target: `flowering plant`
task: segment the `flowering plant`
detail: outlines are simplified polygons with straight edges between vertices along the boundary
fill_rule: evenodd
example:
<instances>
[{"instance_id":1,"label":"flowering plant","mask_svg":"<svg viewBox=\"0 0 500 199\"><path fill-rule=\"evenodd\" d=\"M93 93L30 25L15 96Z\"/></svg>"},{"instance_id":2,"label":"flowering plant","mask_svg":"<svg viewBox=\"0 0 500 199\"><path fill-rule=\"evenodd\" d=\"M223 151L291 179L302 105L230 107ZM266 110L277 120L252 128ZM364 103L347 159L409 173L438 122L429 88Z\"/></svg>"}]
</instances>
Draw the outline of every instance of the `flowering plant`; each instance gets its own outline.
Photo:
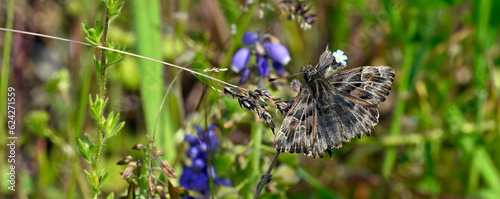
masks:
<instances>
[{"instance_id":1,"label":"flowering plant","mask_svg":"<svg viewBox=\"0 0 500 199\"><path fill-rule=\"evenodd\" d=\"M195 126L198 136L189 134L185 135L185 140L190 146L186 152L186 156L191 160L191 165L184 165L182 174L180 177L180 185L185 188L196 192L205 196L210 196L209 177L213 179L215 185L232 186L232 182L227 179L219 177L215 174L214 167L208 164L207 158L214 150L219 145L219 141L215 133L215 125L211 124L208 128L204 130L199 126ZM185 196L185 198L193 198L190 196Z\"/></svg>"},{"instance_id":2,"label":"flowering plant","mask_svg":"<svg viewBox=\"0 0 500 199\"><path fill-rule=\"evenodd\" d=\"M235 72L240 74L240 84L246 83L250 77L252 68L256 68L260 76L264 78L268 77L270 73L269 60L271 60L271 64L278 75L282 75L286 72L283 66L288 64L291 60L288 50L284 45L280 44L277 38L270 34L259 34L248 31L243 35L242 40L243 43L249 47L240 48L233 56L231 69ZM248 66L251 55L255 55L255 65Z\"/></svg>"}]
</instances>

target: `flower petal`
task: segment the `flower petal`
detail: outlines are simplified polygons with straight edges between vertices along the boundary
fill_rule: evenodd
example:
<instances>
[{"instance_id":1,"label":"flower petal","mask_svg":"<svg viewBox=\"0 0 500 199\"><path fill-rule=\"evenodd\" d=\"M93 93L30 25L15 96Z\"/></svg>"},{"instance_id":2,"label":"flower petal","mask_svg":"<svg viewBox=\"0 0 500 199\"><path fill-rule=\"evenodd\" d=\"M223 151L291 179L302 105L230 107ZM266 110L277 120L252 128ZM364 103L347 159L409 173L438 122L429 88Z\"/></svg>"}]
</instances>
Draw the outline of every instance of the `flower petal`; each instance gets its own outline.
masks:
<instances>
[{"instance_id":1,"label":"flower petal","mask_svg":"<svg viewBox=\"0 0 500 199\"><path fill-rule=\"evenodd\" d=\"M180 177L179 182L181 186L187 189L191 189L193 187L190 187L192 177L194 173L194 170L190 167L185 167L184 166L183 171Z\"/></svg>"},{"instance_id":2,"label":"flower petal","mask_svg":"<svg viewBox=\"0 0 500 199\"><path fill-rule=\"evenodd\" d=\"M205 166L206 165L203 159L198 158L194 160L193 163L193 168L198 171L202 171L202 170Z\"/></svg>"},{"instance_id":3,"label":"flower petal","mask_svg":"<svg viewBox=\"0 0 500 199\"><path fill-rule=\"evenodd\" d=\"M251 73L251 71L247 68L246 68L241 72L240 85L243 84L244 84L249 80Z\"/></svg>"},{"instance_id":4,"label":"flower petal","mask_svg":"<svg viewBox=\"0 0 500 199\"><path fill-rule=\"evenodd\" d=\"M258 35L255 33L250 31L246 31L248 32L245 32L242 38L242 40L243 44L247 45L251 45L258 41Z\"/></svg>"},{"instance_id":5,"label":"flower petal","mask_svg":"<svg viewBox=\"0 0 500 199\"><path fill-rule=\"evenodd\" d=\"M189 146L194 146L199 144L199 142L198 138L194 135L190 134L186 134L185 137L185 139L183 139L191 145Z\"/></svg>"},{"instance_id":6,"label":"flower petal","mask_svg":"<svg viewBox=\"0 0 500 199\"><path fill-rule=\"evenodd\" d=\"M270 70L269 66L268 61L265 57L261 56L258 56L257 59L257 68L260 75L261 76L265 78L265 77L269 76L270 72Z\"/></svg>"},{"instance_id":7,"label":"flower petal","mask_svg":"<svg viewBox=\"0 0 500 199\"><path fill-rule=\"evenodd\" d=\"M198 156L200 152L201 151L197 148L199 147L190 147L186 152L186 154L189 158L193 159L197 157L198 157Z\"/></svg>"},{"instance_id":8,"label":"flower petal","mask_svg":"<svg viewBox=\"0 0 500 199\"><path fill-rule=\"evenodd\" d=\"M269 57L283 65L287 65L291 60L291 58L288 51L286 47L282 45L277 43L265 42L263 45L264 48L266 52Z\"/></svg>"},{"instance_id":9,"label":"flower petal","mask_svg":"<svg viewBox=\"0 0 500 199\"><path fill-rule=\"evenodd\" d=\"M284 65L282 65L278 62L274 60L272 61L272 65L277 74L281 76L282 75L286 72L283 66Z\"/></svg>"},{"instance_id":10,"label":"flower petal","mask_svg":"<svg viewBox=\"0 0 500 199\"><path fill-rule=\"evenodd\" d=\"M233 57L231 69L235 72L237 73L244 69L248 63L250 56L250 50L247 48L241 48L235 53Z\"/></svg>"}]
</instances>

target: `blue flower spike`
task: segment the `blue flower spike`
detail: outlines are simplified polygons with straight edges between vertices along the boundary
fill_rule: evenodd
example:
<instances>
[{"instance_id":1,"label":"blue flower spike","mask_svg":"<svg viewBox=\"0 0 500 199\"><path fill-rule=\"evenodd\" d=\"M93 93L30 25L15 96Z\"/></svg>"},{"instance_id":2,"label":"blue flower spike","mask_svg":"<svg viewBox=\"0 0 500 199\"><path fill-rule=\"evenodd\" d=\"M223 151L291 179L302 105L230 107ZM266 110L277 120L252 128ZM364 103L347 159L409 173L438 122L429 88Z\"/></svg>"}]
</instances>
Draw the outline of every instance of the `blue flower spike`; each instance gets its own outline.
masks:
<instances>
[{"instance_id":1,"label":"blue flower spike","mask_svg":"<svg viewBox=\"0 0 500 199\"><path fill-rule=\"evenodd\" d=\"M209 172L212 172L212 175L215 185L232 186L232 183L228 179L222 178L216 175L215 174L213 166L207 166L207 157L218 145L219 141L216 135L215 129L215 125L211 124L207 129L202 129L201 126L195 126L198 136L192 135L186 135L185 140L190 146L186 152L186 156L191 160L191 165L183 165L183 172L179 180L181 186L189 190L194 191L207 197L210 195L209 182ZM186 196L183 198L193 198L190 196Z\"/></svg>"},{"instance_id":2,"label":"blue flower spike","mask_svg":"<svg viewBox=\"0 0 500 199\"><path fill-rule=\"evenodd\" d=\"M237 73L244 69L248 63L250 56L250 50L247 48L241 48L235 53L232 60L232 64L231 69L235 72Z\"/></svg>"},{"instance_id":3,"label":"blue flower spike","mask_svg":"<svg viewBox=\"0 0 500 199\"><path fill-rule=\"evenodd\" d=\"M269 61L272 61L272 65L276 73L281 76L285 74L286 72L283 66L288 64L291 60L290 54L286 47L278 42L280 40L271 34L261 34L248 31L242 35L242 43L246 45L247 47L239 49L233 56L231 68L234 72L240 74L240 84L244 84L251 78L256 77L251 75L253 69L255 69L258 73L258 77L265 78L269 77L270 73L270 65ZM249 63L249 56L255 56L256 62Z\"/></svg>"},{"instance_id":4,"label":"blue flower spike","mask_svg":"<svg viewBox=\"0 0 500 199\"><path fill-rule=\"evenodd\" d=\"M333 53L334 59L335 57L335 62L336 62L342 65L342 66L346 66L346 61L348 58L344 53L342 50L337 50L337 51Z\"/></svg>"}]
</instances>

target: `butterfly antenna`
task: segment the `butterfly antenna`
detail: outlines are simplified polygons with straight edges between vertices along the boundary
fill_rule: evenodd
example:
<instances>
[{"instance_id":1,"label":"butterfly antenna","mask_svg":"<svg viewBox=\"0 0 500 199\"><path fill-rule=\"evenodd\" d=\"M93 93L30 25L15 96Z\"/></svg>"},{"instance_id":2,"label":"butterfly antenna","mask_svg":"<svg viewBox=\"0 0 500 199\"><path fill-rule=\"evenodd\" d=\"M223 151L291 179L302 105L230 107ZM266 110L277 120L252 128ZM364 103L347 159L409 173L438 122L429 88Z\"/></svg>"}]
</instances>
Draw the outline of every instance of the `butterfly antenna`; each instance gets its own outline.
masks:
<instances>
[{"instance_id":1,"label":"butterfly antenna","mask_svg":"<svg viewBox=\"0 0 500 199\"><path fill-rule=\"evenodd\" d=\"M302 71L301 73L297 73L292 75L281 77L275 78L271 78L270 77L269 82L271 82L281 79L286 79L290 77L302 74Z\"/></svg>"}]
</instances>

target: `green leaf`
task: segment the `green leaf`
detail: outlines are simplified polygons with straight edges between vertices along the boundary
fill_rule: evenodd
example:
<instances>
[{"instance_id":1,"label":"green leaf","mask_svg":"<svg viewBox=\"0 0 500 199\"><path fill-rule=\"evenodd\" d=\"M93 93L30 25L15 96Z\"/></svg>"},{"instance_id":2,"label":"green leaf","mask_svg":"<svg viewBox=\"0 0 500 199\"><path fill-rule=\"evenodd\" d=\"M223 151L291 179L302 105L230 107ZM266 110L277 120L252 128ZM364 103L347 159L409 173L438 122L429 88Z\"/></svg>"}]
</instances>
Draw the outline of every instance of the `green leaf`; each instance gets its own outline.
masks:
<instances>
[{"instance_id":1,"label":"green leaf","mask_svg":"<svg viewBox=\"0 0 500 199\"><path fill-rule=\"evenodd\" d=\"M88 149L82 141L77 137L76 136L76 140L77 150L78 154L83 158L90 164L91 164L91 159L89 158L90 156L88 154Z\"/></svg>"},{"instance_id":2,"label":"green leaf","mask_svg":"<svg viewBox=\"0 0 500 199\"><path fill-rule=\"evenodd\" d=\"M95 56L94 54L93 58L94 60L94 64L98 78L100 77L101 69L101 65L99 61ZM100 79L97 80L100 82Z\"/></svg>"},{"instance_id":3,"label":"green leaf","mask_svg":"<svg viewBox=\"0 0 500 199\"><path fill-rule=\"evenodd\" d=\"M108 15L110 19L109 22L110 23L119 16L119 15L124 4L124 1L120 0L115 1L113 0L109 1L106 1L106 2L108 9L109 13Z\"/></svg>"},{"instance_id":4,"label":"green leaf","mask_svg":"<svg viewBox=\"0 0 500 199\"><path fill-rule=\"evenodd\" d=\"M106 139L108 139L113 136L117 134L123 127L125 123L123 122L120 123L116 126L114 127L110 133L106 135Z\"/></svg>"},{"instance_id":5,"label":"green leaf","mask_svg":"<svg viewBox=\"0 0 500 199\"><path fill-rule=\"evenodd\" d=\"M319 196L319 198L339 198L336 194L332 193L329 189L325 188L319 181L312 176L306 171L303 168L299 167L298 167L296 172L299 176L316 190L316 192Z\"/></svg>"},{"instance_id":6,"label":"green leaf","mask_svg":"<svg viewBox=\"0 0 500 199\"><path fill-rule=\"evenodd\" d=\"M108 116L106 120L105 125L106 132L112 131L110 130L113 128L114 122L114 113L115 112L111 111Z\"/></svg>"},{"instance_id":7,"label":"green leaf","mask_svg":"<svg viewBox=\"0 0 500 199\"><path fill-rule=\"evenodd\" d=\"M171 180L167 180L168 184L168 189L169 195L171 199L180 199L179 195L170 181Z\"/></svg>"},{"instance_id":8,"label":"green leaf","mask_svg":"<svg viewBox=\"0 0 500 199\"><path fill-rule=\"evenodd\" d=\"M114 199L114 192L111 192L107 197L107 199Z\"/></svg>"},{"instance_id":9,"label":"green leaf","mask_svg":"<svg viewBox=\"0 0 500 199\"><path fill-rule=\"evenodd\" d=\"M84 172L86 175L88 179L92 186L92 187L96 187L95 181L94 180L92 176L92 175L89 174L87 170L84 170Z\"/></svg>"},{"instance_id":10,"label":"green leaf","mask_svg":"<svg viewBox=\"0 0 500 199\"><path fill-rule=\"evenodd\" d=\"M89 145L88 154L94 154L96 149L96 148L94 143L90 143Z\"/></svg>"},{"instance_id":11,"label":"green leaf","mask_svg":"<svg viewBox=\"0 0 500 199\"><path fill-rule=\"evenodd\" d=\"M109 172L105 172L105 174L101 176L99 184L101 184L108 178L109 174Z\"/></svg>"},{"instance_id":12,"label":"green leaf","mask_svg":"<svg viewBox=\"0 0 500 199\"><path fill-rule=\"evenodd\" d=\"M104 31L104 27L97 19L96 22L94 29L95 27L95 35L93 39L96 41L100 41Z\"/></svg>"},{"instance_id":13,"label":"green leaf","mask_svg":"<svg viewBox=\"0 0 500 199\"><path fill-rule=\"evenodd\" d=\"M106 67L108 67L121 61L126 57L121 53L116 52L112 51L110 51L106 54L107 58L107 62ZM112 43L108 43L108 47L111 48L118 50L123 51L125 50L125 46L116 45Z\"/></svg>"},{"instance_id":14,"label":"green leaf","mask_svg":"<svg viewBox=\"0 0 500 199\"><path fill-rule=\"evenodd\" d=\"M89 29L87 25L83 23L81 24L82 26L82 28L87 36L89 35Z\"/></svg>"},{"instance_id":15,"label":"green leaf","mask_svg":"<svg viewBox=\"0 0 500 199\"><path fill-rule=\"evenodd\" d=\"M82 23L82 30L83 28L85 35L86 33L86 37L85 39L90 43L94 45L98 45L99 42L94 39L95 35L95 30L93 28L89 28L86 24Z\"/></svg>"}]
</instances>

